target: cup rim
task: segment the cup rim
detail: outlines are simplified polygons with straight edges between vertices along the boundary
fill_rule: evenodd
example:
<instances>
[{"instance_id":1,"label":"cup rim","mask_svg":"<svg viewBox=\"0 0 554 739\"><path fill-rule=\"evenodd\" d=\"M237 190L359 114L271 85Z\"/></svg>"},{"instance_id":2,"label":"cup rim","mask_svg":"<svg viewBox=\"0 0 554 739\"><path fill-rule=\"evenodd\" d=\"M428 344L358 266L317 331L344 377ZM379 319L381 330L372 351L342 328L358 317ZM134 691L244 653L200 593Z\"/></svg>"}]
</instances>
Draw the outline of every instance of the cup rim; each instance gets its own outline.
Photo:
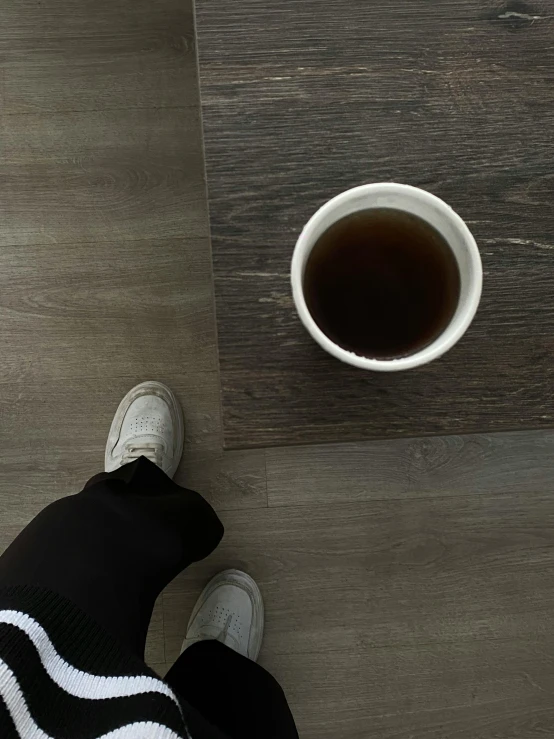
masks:
<instances>
[{"instance_id":1,"label":"cup rim","mask_svg":"<svg viewBox=\"0 0 554 739\"><path fill-rule=\"evenodd\" d=\"M483 276L481 257L474 237L463 219L442 199L423 189L409 185L391 182L365 184L346 190L329 200L316 211L305 225L295 245L291 266L291 280L293 299L299 316L304 326L312 337L325 351L343 362L362 369L385 372L401 371L424 365L442 356L460 340L467 330L475 315L481 299ZM391 359L379 359L364 357L341 347L330 339L319 327L311 315L304 297L302 264L305 254L310 252L313 245L313 235L321 220L338 207L356 197L367 195L373 195L378 192L384 194L402 193L409 194L441 211L456 227L461 233L467 248L473 274L473 278L466 301L466 309L454 331L449 331L450 325L429 345L409 356Z\"/></svg>"}]
</instances>

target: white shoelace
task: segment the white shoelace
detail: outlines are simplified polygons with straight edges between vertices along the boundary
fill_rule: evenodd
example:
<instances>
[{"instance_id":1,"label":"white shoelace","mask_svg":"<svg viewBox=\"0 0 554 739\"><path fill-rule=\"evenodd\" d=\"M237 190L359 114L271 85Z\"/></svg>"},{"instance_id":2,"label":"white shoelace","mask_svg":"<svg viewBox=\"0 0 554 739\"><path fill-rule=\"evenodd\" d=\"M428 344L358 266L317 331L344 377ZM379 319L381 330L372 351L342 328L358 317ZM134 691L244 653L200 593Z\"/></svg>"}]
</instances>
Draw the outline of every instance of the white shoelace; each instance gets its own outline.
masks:
<instances>
[{"instance_id":1,"label":"white shoelace","mask_svg":"<svg viewBox=\"0 0 554 739\"><path fill-rule=\"evenodd\" d=\"M218 635L215 638L215 640L225 644L227 639L231 639L238 647L238 643L236 638L229 633L229 629L233 620L234 616L232 613L227 618L225 625Z\"/></svg>"},{"instance_id":2,"label":"white shoelace","mask_svg":"<svg viewBox=\"0 0 554 739\"><path fill-rule=\"evenodd\" d=\"M227 618L224 627L216 633L213 632L217 627L214 625L209 623L204 625L199 630L199 635L193 639L187 640L188 646L204 640L213 640L218 641L229 646L228 641L229 640L233 643L231 648L240 653L240 645L239 641L236 637L229 633L229 629L231 625L234 616L231 613Z\"/></svg>"},{"instance_id":3,"label":"white shoelace","mask_svg":"<svg viewBox=\"0 0 554 739\"><path fill-rule=\"evenodd\" d=\"M162 466L163 445L156 443L145 443L140 445L130 442L125 445L122 456L122 465L137 460L142 455L158 466Z\"/></svg>"}]
</instances>

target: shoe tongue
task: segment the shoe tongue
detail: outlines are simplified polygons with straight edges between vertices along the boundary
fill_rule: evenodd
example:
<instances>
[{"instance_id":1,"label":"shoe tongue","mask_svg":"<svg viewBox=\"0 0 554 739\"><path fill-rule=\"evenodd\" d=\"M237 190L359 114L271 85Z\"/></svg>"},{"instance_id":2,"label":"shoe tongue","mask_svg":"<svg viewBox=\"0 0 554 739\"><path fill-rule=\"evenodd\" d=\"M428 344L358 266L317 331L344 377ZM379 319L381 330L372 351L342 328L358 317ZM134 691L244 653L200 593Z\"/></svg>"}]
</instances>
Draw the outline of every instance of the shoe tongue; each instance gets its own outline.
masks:
<instances>
[{"instance_id":1,"label":"shoe tongue","mask_svg":"<svg viewBox=\"0 0 554 739\"><path fill-rule=\"evenodd\" d=\"M163 437L153 434L146 434L132 438L125 443L125 449L140 449L144 447L149 448L160 447L165 450L165 443Z\"/></svg>"},{"instance_id":2,"label":"shoe tongue","mask_svg":"<svg viewBox=\"0 0 554 739\"><path fill-rule=\"evenodd\" d=\"M155 435L144 435L127 441L123 448L122 461L124 463L131 462L143 456L158 466L163 468L163 456L165 448L164 440L160 437Z\"/></svg>"}]
</instances>

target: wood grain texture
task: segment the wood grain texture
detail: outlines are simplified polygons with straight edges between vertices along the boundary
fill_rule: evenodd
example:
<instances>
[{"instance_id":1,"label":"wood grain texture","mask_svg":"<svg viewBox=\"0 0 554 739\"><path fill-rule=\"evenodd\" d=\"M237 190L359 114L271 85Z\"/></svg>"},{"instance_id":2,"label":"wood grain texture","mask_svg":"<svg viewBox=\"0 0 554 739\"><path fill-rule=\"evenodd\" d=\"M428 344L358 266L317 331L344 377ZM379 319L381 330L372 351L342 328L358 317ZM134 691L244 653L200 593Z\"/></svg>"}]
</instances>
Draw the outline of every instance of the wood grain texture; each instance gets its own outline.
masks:
<instances>
[{"instance_id":1,"label":"wood grain texture","mask_svg":"<svg viewBox=\"0 0 554 739\"><path fill-rule=\"evenodd\" d=\"M313 0L300 6L291 0L270 8L265 0L196 0L202 98L213 245L226 444L231 447L352 440L381 437L551 427L554 420L552 361L554 326L551 270L553 262L552 161L554 154L554 48L551 43L554 21L548 1L492 3L487 0L445 0L423 4L394 0L385 4ZM394 375L372 374L344 366L323 353L302 330L291 300L288 274L293 245L305 221L326 199L351 186L379 180L394 180L424 187L445 199L467 220L480 246L485 270L484 296L477 319L463 341L443 359L425 368Z\"/></svg>"},{"instance_id":2,"label":"wood grain texture","mask_svg":"<svg viewBox=\"0 0 554 739\"><path fill-rule=\"evenodd\" d=\"M218 511L236 509L267 508L267 499L266 466L264 450L245 450L247 451L225 452L208 455L202 460L197 453L191 464L184 464L181 483L188 487L201 492Z\"/></svg>"},{"instance_id":3,"label":"wood grain texture","mask_svg":"<svg viewBox=\"0 0 554 739\"><path fill-rule=\"evenodd\" d=\"M101 377L111 365L120 373L133 374L138 363L146 376L178 375L190 367L197 371L214 371L217 366L214 335L210 261L208 240L181 239L105 242L82 244L67 243L22 247L0 247L0 320L5 337L0 358L0 383L27 380L68 379ZM168 352L159 352L161 339L167 346ZM114 326L118 334L114 342Z\"/></svg>"},{"instance_id":4,"label":"wood grain texture","mask_svg":"<svg viewBox=\"0 0 554 739\"><path fill-rule=\"evenodd\" d=\"M43 0L39 3L34 0L6 0L2 4L1 12L3 24L0 28L0 38L16 43L19 39L40 38L71 40L76 38L111 37L127 33L132 34L148 31L169 36L173 33L189 30L192 12L191 3L182 3L177 0L159 0L155 3L145 0L136 0L130 5L129 0ZM124 74L125 68L116 69L117 74ZM75 57L69 57L67 61L76 61ZM179 100L183 93L189 90L179 93Z\"/></svg>"},{"instance_id":5,"label":"wood grain texture","mask_svg":"<svg viewBox=\"0 0 554 739\"><path fill-rule=\"evenodd\" d=\"M203 237L207 235L201 142L196 108L177 109L115 110L80 113L48 113L37 115L0 115L2 216L0 246L89 242L194 237Z\"/></svg>"},{"instance_id":6,"label":"wood grain texture","mask_svg":"<svg viewBox=\"0 0 554 739\"><path fill-rule=\"evenodd\" d=\"M421 645L415 648L402 645L384 649L367 648L329 653L306 652L271 658L268 666L286 688L302 739L501 739L514 737L532 739L550 735L553 731L554 715L551 699L554 671L546 641L501 642Z\"/></svg>"},{"instance_id":7,"label":"wood grain texture","mask_svg":"<svg viewBox=\"0 0 554 739\"><path fill-rule=\"evenodd\" d=\"M192 6L177 0L159 0L155 3L139 0L130 6L128 0L83 0L44 0L40 2L7 0L0 9L0 67L2 114L142 108L171 108L198 105Z\"/></svg>"},{"instance_id":8,"label":"wood grain texture","mask_svg":"<svg viewBox=\"0 0 554 739\"><path fill-rule=\"evenodd\" d=\"M551 697L554 675L551 645L554 622L554 512L551 492L450 497L320 506L228 512L222 516L227 530L222 546L206 561L193 566L175 580L163 594L166 658L169 663L177 657L192 607L208 578L225 567L239 567L250 572L260 584L266 605L266 634L260 662L280 679L292 704L302 738L419 737L423 739L517 737L550 736L554 720Z\"/></svg>"},{"instance_id":9,"label":"wood grain texture","mask_svg":"<svg viewBox=\"0 0 554 739\"><path fill-rule=\"evenodd\" d=\"M185 87L194 89L196 82L194 65L185 63L186 55L194 56L193 38L189 21L185 35L166 38L145 33L123 36L77 37L73 39L41 39L38 43L33 39L6 40L0 35L0 73L3 77L3 114L10 114L142 108L174 108L177 90ZM189 102L182 98L181 103L185 105Z\"/></svg>"},{"instance_id":10,"label":"wood grain texture","mask_svg":"<svg viewBox=\"0 0 554 739\"><path fill-rule=\"evenodd\" d=\"M528 431L490 434L358 442L349 444L323 445L266 449L268 501L270 506L312 505L394 499L497 494L537 492L554 494L554 431Z\"/></svg>"}]
</instances>

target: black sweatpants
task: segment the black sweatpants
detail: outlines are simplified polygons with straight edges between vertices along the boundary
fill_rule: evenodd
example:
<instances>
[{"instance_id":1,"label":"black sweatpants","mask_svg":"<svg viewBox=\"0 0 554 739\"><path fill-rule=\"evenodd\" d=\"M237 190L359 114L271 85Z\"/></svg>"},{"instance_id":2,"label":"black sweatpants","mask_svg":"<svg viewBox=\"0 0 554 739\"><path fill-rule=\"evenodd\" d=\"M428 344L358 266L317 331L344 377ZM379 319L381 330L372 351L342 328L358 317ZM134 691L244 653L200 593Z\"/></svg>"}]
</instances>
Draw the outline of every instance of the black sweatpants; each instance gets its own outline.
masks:
<instances>
[{"instance_id":1,"label":"black sweatpants","mask_svg":"<svg viewBox=\"0 0 554 739\"><path fill-rule=\"evenodd\" d=\"M91 480L81 492L50 504L27 526L0 558L0 585L37 585L54 591L71 600L143 660L147 632L155 600L167 584L188 565L205 557L218 545L223 535L223 527L210 505L197 493L181 488L148 460L142 458L111 473L102 473ZM233 739L297 739L298 735L282 689L263 668L216 641L198 642L183 653L165 677L170 686L208 721Z\"/></svg>"}]
</instances>

